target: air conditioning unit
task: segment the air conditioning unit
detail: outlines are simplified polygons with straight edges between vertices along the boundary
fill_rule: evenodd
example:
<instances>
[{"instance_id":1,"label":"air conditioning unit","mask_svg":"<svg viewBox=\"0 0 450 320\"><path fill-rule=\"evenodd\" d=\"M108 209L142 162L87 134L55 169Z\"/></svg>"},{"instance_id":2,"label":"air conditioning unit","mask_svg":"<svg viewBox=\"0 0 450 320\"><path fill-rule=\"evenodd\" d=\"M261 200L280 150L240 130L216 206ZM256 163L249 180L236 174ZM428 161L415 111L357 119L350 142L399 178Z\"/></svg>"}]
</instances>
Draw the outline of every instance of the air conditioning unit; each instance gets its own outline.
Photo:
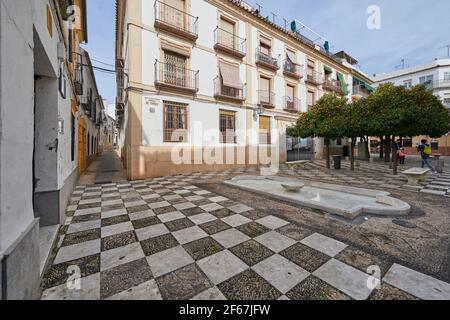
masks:
<instances>
[{"instance_id":1,"label":"air conditioning unit","mask_svg":"<svg viewBox=\"0 0 450 320\"><path fill-rule=\"evenodd\" d=\"M59 60L63 61L65 60L67 56L65 44L61 42L58 42L57 47L57 55Z\"/></svg>"}]
</instances>

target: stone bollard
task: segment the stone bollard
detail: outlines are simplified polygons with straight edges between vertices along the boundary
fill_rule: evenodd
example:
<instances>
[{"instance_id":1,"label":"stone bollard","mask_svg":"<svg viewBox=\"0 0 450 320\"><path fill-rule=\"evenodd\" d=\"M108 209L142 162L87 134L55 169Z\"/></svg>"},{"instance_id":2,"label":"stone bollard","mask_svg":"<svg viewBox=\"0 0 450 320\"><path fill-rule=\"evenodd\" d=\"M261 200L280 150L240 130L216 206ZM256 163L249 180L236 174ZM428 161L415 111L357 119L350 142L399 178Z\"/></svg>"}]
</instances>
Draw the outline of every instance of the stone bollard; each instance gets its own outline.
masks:
<instances>
[{"instance_id":1,"label":"stone bollard","mask_svg":"<svg viewBox=\"0 0 450 320\"><path fill-rule=\"evenodd\" d=\"M441 155L440 154L436 154L435 153L434 158L436 161L436 171L439 173L443 173L443 162L445 161L441 160L440 159Z\"/></svg>"}]
</instances>

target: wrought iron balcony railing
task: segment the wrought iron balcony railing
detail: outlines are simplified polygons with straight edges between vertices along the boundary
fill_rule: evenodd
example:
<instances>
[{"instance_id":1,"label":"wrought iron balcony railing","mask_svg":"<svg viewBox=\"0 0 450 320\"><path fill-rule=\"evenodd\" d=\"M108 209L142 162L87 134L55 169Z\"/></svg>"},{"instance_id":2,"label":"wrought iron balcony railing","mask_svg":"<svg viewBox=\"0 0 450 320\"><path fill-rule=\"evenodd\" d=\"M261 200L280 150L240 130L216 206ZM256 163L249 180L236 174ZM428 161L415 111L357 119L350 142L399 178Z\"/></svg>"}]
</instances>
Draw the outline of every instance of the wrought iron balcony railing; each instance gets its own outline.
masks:
<instances>
[{"instance_id":1,"label":"wrought iron balcony railing","mask_svg":"<svg viewBox=\"0 0 450 320\"><path fill-rule=\"evenodd\" d=\"M188 130L186 129L164 129L163 132L163 136L164 142L188 142Z\"/></svg>"},{"instance_id":2,"label":"wrought iron balcony railing","mask_svg":"<svg viewBox=\"0 0 450 320\"><path fill-rule=\"evenodd\" d=\"M323 88L326 90L335 92L339 94L343 93L342 92L341 84L340 81L333 79L325 79L323 83Z\"/></svg>"},{"instance_id":3,"label":"wrought iron balcony railing","mask_svg":"<svg viewBox=\"0 0 450 320\"><path fill-rule=\"evenodd\" d=\"M284 110L288 112L290 112L295 113L300 111L300 99L299 99L295 97L287 96L286 95L284 99L285 103Z\"/></svg>"},{"instance_id":4,"label":"wrought iron balcony railing","mask_svg":"<svg viewBox=\"0 0 450 320\"><path fill-rule=\"evenodd\" d=\"M257 48L256 53L256 64L273 70L275 71L279 69L279 64L278 59L264 53L259 49L261 48Z\"/></svg>"},{"instance_id":5,"label":"wrought iron balcony railing","mask_svg":"<svg viewBox=\"0 0 450 320\"><path fill-rule=\"evenodd\" d=\"M214 45L215 50L232 55L239 58L242 58L246 56L246 39L241 38L219 27L217 27L214 32L215 40L215 47Z\"/></svg>"},{"instance_id":6,"label":"wrought iron balcony railing","mask_svg":"<svg viewBox=\"0 0 450 320\"><path fill-rule=\"evenodd\" d=\"M223 85L223 80L219 77L218 77L214 79L214 91L215 97L219 98L230 99L236 100L241 102L245 100L246 98L246 85L243 85L242 88L236 88Z\"/></svg>"},{"instance_id":7,"label":"wrought iron balcony railing","mask_svg":"<svg viewBox=\"0 0 450 320\"><path fill-rule=\"evenodd\" d=\"M83 57L80 53L75 53L74 75L74 82L75 92L78 96L83 95Z\"/></svg>"},{"instance_id":8,"label":"wrought iron balcony railing","mask_svg":"<svg viewBox=\"0 0 450 320\"><path fill-rule=\"evenodd\" d=\"M308 83L315 85L319 85L323 83L323 78L322 74L315 71L311 72L312 71L308 71L306 75L305 81Z\"/></svg>"},{"instance_id":9,"label":"wrought iron balcony railing","mask_svg":"<svg viewBox=\"0 0 450 320\"><path fill-rule=\"evenodd\" d=\"M284 75L298 79L302 78L301 66L295 64L288 59L285 59L283 63L283 73Z\"/></svg>"},{"instance_id":10,"label":"wrought iron balcony railing","mask_svg":"<svg viewBox=\"0 0 450 320\"><path fill-rule=\"evenodd\" d=\"M162 30L173 33L181 37L183 37L193 41L197 40L198 36L198 17L195 17L183 11L166 4L160 1L155 1L154 9L155 13L155 27Z\"/></svg>"},{"instance_id":11,"label":"wrought iron balcony railing","mask_svg":"<svg viewBox=\"0 0 450 320\"><path fill-rule=\"evenodd\" d=\"M155 65L155 86L160 88L181 90L186 91L193 93L197 92L199 88L199 71L190 70L176 65L171 63L167 63L156 60Z\"/></svg>"},{"instance_id":12,"label":"wrought iron balcony railing","mask_svg":"<svg viewBox=\"0 0 450 320\"><path fill-rule=\"evenodd\" d=\"M275 93L271 91L263 90L259 90L257 91L258 97L258 104L266 108L275 108Z\"/></svg>"},{"instance_id":13,"label":"wrought iron balcony railing","mask_svg":"<svg viewBox=\"0 0 450 320\"><path fill-rule=\"evenodd\" d=\"M360 96L365 98L369 96L370 94L370 92L366 89L364 85L357 85L353 86L353 91L352 91L354 96Z\"/></svg>"}]
</instances>

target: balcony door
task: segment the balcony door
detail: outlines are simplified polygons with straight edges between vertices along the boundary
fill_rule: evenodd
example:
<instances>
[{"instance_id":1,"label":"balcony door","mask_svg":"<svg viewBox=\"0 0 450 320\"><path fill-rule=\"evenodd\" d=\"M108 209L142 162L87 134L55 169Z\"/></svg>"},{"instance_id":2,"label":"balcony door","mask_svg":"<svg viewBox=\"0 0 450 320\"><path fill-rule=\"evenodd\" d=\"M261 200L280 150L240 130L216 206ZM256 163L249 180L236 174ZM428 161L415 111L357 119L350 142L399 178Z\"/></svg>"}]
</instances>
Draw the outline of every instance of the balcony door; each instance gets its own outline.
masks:
<instances>
[{"instance_id":1,"label":"balcony door","mask_svg":"<svg viewBox=\"0 0 450 320\"><path fill-rule=\"evenodd\" d=\"M286 108L290 110L294 110L295 108L294 100L295 94L295 87L291 85L287 85L286 90L286 96L287 94L286 102Z\"/></svg>"},{"instance_id":2,"label":"balcony door","mask_svg":"<svg viewBox=\"0 0 450 320\"><path fill-rule=\"evenodd\" d=\"M236 46L234 38L235 28L235 24L227 20L228 19L221 18L220 21L220 27L223 31L222 30L220 38L219 40L221 44L233 49L235 49Z\"/></svg>"},{"instance_id":3,"label":"balcony door","mask_svg":"<svg viewBox=\"0 0 450 320\"><path fill-rule=\"evenodd\" d=\"M163 6L161 15L164 21L165 22L176 27L180 29L185 29L185 13L184 15L185 7L185 0L164 0L164 3L168 6Z\"/></svg>"},{"instance_id":4,"label":"balcony door","mask_svg":"<svg viewBox=\"0 0 450 320\"><path fill-rule=\"evenodd\" d=\"M271 102L270 96L271 80L269 79L264 77L260 77L259 83L260 93L260 102L264 103L271 104L272 100Z\"/></svg>"},{"instance_id":5,"label":"balcony door","mask_svg":"<svg viewBox=\"0 0 450 320\"><path fill-rule=\"evenodd\" d=\"M164 51L164 81L165 83L181 87L185 87L190 84L187 83L186 70L186 57L182 55L172 52L168 51Z\"/></svg>"}]
</instances>

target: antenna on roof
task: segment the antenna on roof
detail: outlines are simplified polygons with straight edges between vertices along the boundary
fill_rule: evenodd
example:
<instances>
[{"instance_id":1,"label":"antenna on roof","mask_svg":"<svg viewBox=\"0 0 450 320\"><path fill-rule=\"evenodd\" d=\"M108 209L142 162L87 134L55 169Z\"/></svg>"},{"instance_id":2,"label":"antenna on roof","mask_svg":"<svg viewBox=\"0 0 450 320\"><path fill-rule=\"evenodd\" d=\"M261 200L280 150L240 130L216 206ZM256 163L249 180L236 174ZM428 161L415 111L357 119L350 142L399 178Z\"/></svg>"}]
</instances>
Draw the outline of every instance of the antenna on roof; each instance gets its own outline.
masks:
<instances>
[{"instance_id":1,"label":"antenna on roof","mask_svg":"<svg viewBox=\"0 0 450 320\"><path fill-rule=\"evenodd\" d=\"M273 20L273 23L276 24L276 20L277 14L276 14L272 12L271 12Z\"/></svg>"},{"instance_id":2,"label":"antenna on roof","mask_svg":"<svg viewBox=\"0 0 450 320\"><path fill-rule=\"evenodd\" d=\"M258 6L257 13L259 15L261 15L261 11L263 11L260 9L264 8L258 3L256 3L257 8Z\"/></svg>"},{"instance_id":3,"label":"antenna on roof","mask_svg":"<svg viewBox=\"0 0 450 320\"><path fill-rule=\"evenodd\" d=\"M284 26L285 31L287 31L287 28L288 20L286 20L283 16Z\"/></svg>"},{"instance_id":4,"label":"antenna on roof","mask_svg":"<svg viewBox=\"0 0 450 320\"><path fill-rule=\"evenodd\" d=\"M450 44L449 44L447 45L446 45L442 47L438 48L441 49L445 49L446 47L447 51L447 58L450 58Z\"/></svg>"}]
</instances>

